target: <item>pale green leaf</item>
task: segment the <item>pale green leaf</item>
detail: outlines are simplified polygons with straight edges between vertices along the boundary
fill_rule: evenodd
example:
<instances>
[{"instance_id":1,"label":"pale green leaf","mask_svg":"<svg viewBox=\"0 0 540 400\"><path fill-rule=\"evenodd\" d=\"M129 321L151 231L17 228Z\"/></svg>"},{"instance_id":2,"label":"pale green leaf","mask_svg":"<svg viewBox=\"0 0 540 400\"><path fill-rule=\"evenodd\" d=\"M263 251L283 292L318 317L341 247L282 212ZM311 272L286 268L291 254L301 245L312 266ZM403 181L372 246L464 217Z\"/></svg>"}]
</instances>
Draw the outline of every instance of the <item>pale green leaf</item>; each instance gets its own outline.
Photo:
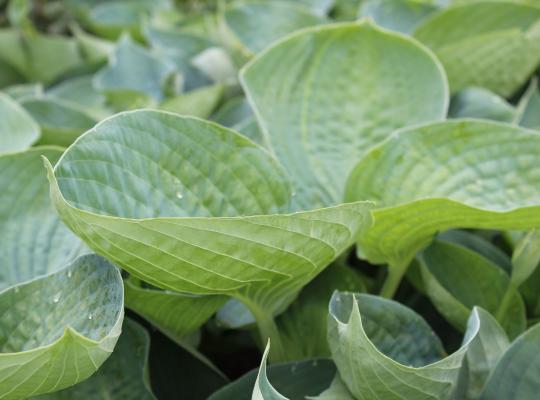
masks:
<instances>
[{"instance_id":1,"label":"pale green leaf","mask_svg":"<svg viewBox=\"0 0 540 400\"><path fill-rule=\"evenodd\" d=\"M39 125L41 129L41 135L38 144L43 145L50 145L69 146L76 138L96 124L97 119L87 113L83 107L65 100L57 99L50 97L43 97L39 98L26 98L20 103L24 108L33 118Z\"/></svg>"},{"instance_id":2,"label":"pale green leaf","mask_svg":"<svg viewBox=\"0 0 540 400\"><path fill-rule=\"evenodd\" d=\"M328 340L339 374L354 398L367 400L440 399L448 398L457 380L460 367L470 341L476 337L479 329L479 317L476 310L472 313L462 347L450 356L444 357L444 351L439 340L423 319L418 314L397 302L369 295L346 293L336 293L330 302L329 331Z\"/></svg>"},{"instance_id":3,"label":"pale green leaf","mask_svg":"<svg viewBox=\"0 0 540 400\"><path fill-rule=\"evenodd\" d=\"M42 154L54 162L62 155L62 149L54 147L38 147L23 152L0 156L0 169L2 173L0 179L0 238L0 289L44 275L58 270L87 250L83 243L62 224L50 201L48 185L41 158Z\"/></svg>"},{"instance_id":4,"label":"pale green leaf","mask_svg":"<svg viewBox=\"0 0 540 400\"><path fill-rule=\"evenodd\" d=\"M5 94L0 92L0 153L15 152L25 150L30 147L33 143L37 141L40 136L40 128L29 113L22 108L17 102Z\"/></svg>"},{"instance_id":5,"label":"pale green leaf","mask_svg":"<svg viewBox=\"0 0 540 400\"><path fill-rule=\"evenodd\" d=\"M540 227L538 212L540 183L537 169L536 156L540 150L540 136L536 132L509 125L479 120L457 120L432 124L400 131L365 156L357 165L349 178L346 199L352 200L361 198L376 201L378 209L373 212L375 224L359 241L363 255L374 263L389 263L405 267L418 251L428 245L435 233L454 228L472 228L525 230Z\"/></svg>"},{"instance_id":6,"label":"pale green leaf","mask_svg":"<svg viewBox=\"0 0 540 400\"><path fill-rule=\"evenodd\" d=\"M231 32L241 48L247 55L258 53L273 42L288 34L300 29L325 23L326 19L314 13L308 8L297 3L282 1L267 2L263 1L248 1L234 4L225 10L223 17L224 23Z\"/></svg>"},{"instance_id":7,"label":"pale green leaf","mask_svg":"<svg viewBox=\"0 0 540 400\"><path fill-rule=\"evenodd\" d=\"M531 6L509 2L468 2L467 4L450 7L428 19L415 30L415 36L434 51L445 67L453 93L467 86L477 86L484 87L503 96L509 96L525 82L540 62L540 37L535 27L540 20L540 7Z\"/></svg>"},{"instance_id":8,"label":"pale green leaf","mask_svg":"<svg viewBox=\"0 0 540 400\"><path fill-rule=\"evenodd\" d=\"M158 111L134 111L111 117L83 135L66 152L53 171L48 165L52 197L62 220L96 252L107 257L137 277L157 287L194 294L228 294L245 302L257 318L265 316L270 318L288 305L301 288L353 243L359 231L370 224L369 205L361 202L305 212L289 214L291 195L289 183L282 169L273 158L260 147L235 132L209 122Z\"/></svg>"},{"instance_id":9,"label":"pale green leaf","mask_svg":"<svg viewBox=\"0 0 540 400\"><path fill-rule=\"evenodd\" d=\"M411 124L443 119L446 115L448 99L445 75L440 65L431 53L412 39L376 27L366 22L333 25L311 28L292 35L274 45L256 57L241 73L241 79L265 137L274 152L290 174L297 195L296 200L300 208L310 208L338 203L342 200L346 177L361 155L396 129Z\"/></svg>"},{"instance_id":10,"label":"pale green leaf","mask_svg":"<svg viewBox=\"0 0 540 400\"><path fill-rule=\"evenodd\" d=\"M430 1L414 0L366 0L361 2L359 13L359 17L371 17L376 23L382 27L399 32L410 34L419 23L427 17L439 9L437 5Z\"/></svg>"},{"instance_id":11,"label":"pale green leaf","mask_svg":"<svg viewBox=\"0 0 540 400\"><path fill-rule=\"evenodd\" d=\"M538 377L540 374L540 323L531 328L515 340L501 358L487 382L486 387L481 398L483 400L534 400L538 398Z\"/></svg>"},{"instance_id":12,"label":"pale green leaf","mask_svg":"<svg viewBox=\"0 0 540 400\"><path fill-rule=\"evenodd\" d=\"M475 118L486 119L504 122L511 122L515 119L516 109L502 98L486 89L475 87L470 87L459 91L452 99L449 110L449 118Z\"/></svg>"},{"instance_id":13,"label":"pale green leaf","mask_svg":"<svg viewBox=\"0 0 540 400\"><path fill-rule=\"evenodd\" d=\"M153 324L173 340L180 342L188 335L195 331L214 314L221 305L225 302L226 298L222 296L195 296L145 287L141 282L131 278L125 281L125 305Z\"/></svg>"},{"instance_id":14,"label":"pale green leaf","mask_svg":"<svg viewBox=\"0 0 540 400\"><path fill-rule=\"evenodd\" d=\"M156 398L151 391L147 376L147 362L150 344L150 337L144 328L133 320L125 319L123 326L122 333L112 354L92 377L81 383L67 389L36 398L36 400L72 400L76 399L93 400L103 399L134 400L151 400Z\"/></svg>"},{"instance_id":15,"label":"pale green leaf","mask_svg":"<svg viewBox=\"0 0 540 400\"><path fill-rule=\"evenodd\" d=\"M18 84L7 87L3 89L4 93L8 95L13 99L18 102L23 100L28 97L41 97L43 94L43 85L39 83L28 83L24 84Z\"/></svg>"},{"instance_id":16,"label":"pale green leaf","mask_svg":"<svg viewBox=\"0 0 540 400\"><path fill-rule=\"evenodd\" d=\"M442 242L436 240L426 249L422 253L420 257L423 282L428 296L442 315L459 330L464 331L471 311L475 306L479 306L496 316L499 321L510 337L514 338L525 330L526 326L525 306L519 292L510 285L510 278L502 269L480 254L459 245ZM510 291L508 302L499 316L499 309L507 291Z\"/></svg>"},{"instance_id":17,"label":"pale green leaf","mask_svg":"<svg viewBox=\"0 0 540 400\"><path fill-rule=\"evenodd\" d=\"M280 394L271 384L268 380L266 369L267 358L269 353L270 347L270 343L269 341L264 352L259 370L255 384L253 389L252 400L289 400Z\"/></svg>"},{"instance_id":18,"label":"pale green leaf","mask_svg":"<svg viewBox=\"0 0 540 400\"><path fill-rule=\"evenodd\" d=\"M337 373L329 388L324 391L320 395L312 397L307 397L307 399L312 400L354 400L354 398L349 391Z\"/></svg>"},{"instance_id":19,"label":"pale green leaf","mask_svg":"<svg viewBox=\"0 0 540 400\"><path fill-rule=\"evenodd\" d=\"M110 355L120 334L123 317L123 292L121 276L117 268L95 255L87 255L79 258L62 270L10 288L0 292L0 399L21 399L62 389L78 383L92 375Z\"/></svg>"}]
</instances>

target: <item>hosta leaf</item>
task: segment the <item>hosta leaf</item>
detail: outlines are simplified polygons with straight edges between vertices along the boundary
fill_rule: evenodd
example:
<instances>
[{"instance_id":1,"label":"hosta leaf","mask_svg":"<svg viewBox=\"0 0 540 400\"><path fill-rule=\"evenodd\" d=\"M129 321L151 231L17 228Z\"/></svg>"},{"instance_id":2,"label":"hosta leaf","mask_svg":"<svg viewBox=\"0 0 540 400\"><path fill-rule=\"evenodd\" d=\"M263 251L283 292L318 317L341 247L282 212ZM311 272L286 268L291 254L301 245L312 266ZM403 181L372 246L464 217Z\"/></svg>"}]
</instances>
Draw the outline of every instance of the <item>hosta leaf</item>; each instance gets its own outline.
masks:
<instances>
[{"instance_id":1,"label":"hosta leaf","mask_svg":"<svg viewBox=\"0 0 540 400\"><path fill-rule=\"evenodd\" d=\"M69 38L60 36L36 34L28 35L16 30L6 29L0 30L0 59L12 66L14 68L28 80L35 81L40 81L44 83L50 83L68 71L73 69L82 65L83 60L75 41Z\"/></svg>"},{"instance_id":2,"label":"hosta leaf","mask_svg":"<svg viewBox=\"0 0 540 400\"><path fill-rule=\"evenodd\" d=\"M88 400L97 399L148 400L155 399L148 382L147 373L147 362L150 343L149 335L143 327L133 320L126 319L123 324L122 333L112 354L92 377L77 385L61 391L38 397L36 400L63 400L84 399Z\"/></svg>"},{"instance_id":3,"label":"hosta leaf","mask_svg":"<svg viewBox=\"0 0 540 400\"><path fill-rule=\"evenodd\" d=\"M147 50L132 41L129 36L123 35L120 39L114 51L109 58L109 64L99 71L94 78L94 85L97 90L105 93L113 104L136 104L136 100L130 99L133 93L141 97L159 101L163 99L163 91L166 80L175 70L174 65L170 62L158 59Z\"/></svg>"},{"instance_id":4,"label":"hosta leaf","mask_svg":"<svg viewBox=\"0 0 540 400\"><path fill-rule=\"evenodd\" d=\"M281 394L292 400L302 400L309 396L313 396L318 394L329 386L335 373L336 369L332 361L327 359L315 359L285 363L271 364L266 367L267 377L272 386ZM225 386L210 396L208 400L250 400L252 393L259 371L257 369L249 372L233 382Z\"/></svg>"},{"instance_id":5,"label":"hosta leaf","mask_svg":"<svg viewBox=\"0 0 540 400\"><path fill-rule=\"evenodd\" d=\"M369 205L362 202L292 214L274 214L289 210L291 194L287 179L278 163L261 148L235 132L209 122L157 111L140 111L120 114L103 122L82 136L66 152L53 171L49 165L52 198L62 219L96 252L106 256L139 278L161 288L197 294L228 294L245 302L258 319L264 314L268 317L283 310L303 286L313 278L355 240L358 231L370 224Z\"/></svg>"},{"instance_id":6,"label":"hosta leaf","mask_svg":"<svg viewBox=\"0 0 540 400\"><path fill-rule=\"evenodd\" d=\"M439 9L437 5L430 1L406 0L366 0L361 2L359 13L359 17L371 17L379 25L385 28L396 31L409 34L425 18Z\"/></svg>"},{"instance_id":7,"label":"hosta leaf","mask_svg":"<svg viewBox=\"0 0 540 400\"><path fill-rule=\"evenodd\" d=\"M396 302L373 296L336 292L331 301L328 325L329 333L328 339L332 354L342 380L355 398L368 400L389 399L443 399L448 398L457 379L460 367L470 341L476 337L479 329L479 317L476 311L472 313L462 347L450 356L444 357L444 351L439 340L423 319L413 311Z\"/></svg>"},{"instance_id":8,"label":"hosta leaf","mask_svg":"<svg viewBox=\"0 0 540 400\"><path fill-rule=\"evenodd\" d=\"M289 359L294 360L318 357L330 357L330 351L328 347L327 334L328 303L335 290L361 292L366 292L366 283L359 274L351 268L334 263L319 275L303 289L295 301L276 321L281 338Z\"/></svg>"},{"instance_id":9,"label":"hosta leaf","mask_svg":"<svg viewBox=\"0 0 540 400\"><path fill-rule=\"evenodd\" d=\"M0 289L44 275L62 268L85 250L84 244L61 223L50 201L46 176L40 156L44 155L54 162L62 155L62 149L54 147L38 147L23 152L0 156L0 186L2 190L0 194L0 249Z\"/></svg>"},{"instance_id":10,"label":"hosta leaf","mask_svg":"<svg viewBox=\"0 0 540 400\"><path fill-rule=\"evenodd\" d=\"M538 79L533 79L518 105L515 122L522 126L533 129L540 129L540 92L538 88Z\"/></svg>"},{"instance_id":11,"label":"hosta leaf","mask_svg":"<svg viewBox=\"0 0 540 400\"><path fill-rule=\"evenodd\" d=\"M174 292L144 287L141 283L134 279L129 279L125 281L125 300L126 306L136 312L157 327L173 340L180 341L187 335L198 329L227 299L222 296L192 296Z\"/></svg>"},{"instance_id":12,"label":"hosta leaf","mask_svg":"<svg viewBox=\"0 0 540 400\"><path fill-rule=\"evenodd\" d=\"M540 8L512 2L488 2L470 3L448 8L425 21L415 32L415 37L433 49L445 67L453 93L467 86L479 86L484 87L503 96L508 96L521 86L536 68L540 60L540 33L537 28L540 20Z\"/></svg>"},{"instance_id":13,"label":"hosta leaf","mask_svg":"<svg viewBox=\"0 0 540 400\"><path fill-rule=\"evenodd\" d=\"M47 96L49 96L76 104L84 108L86 112L99 118L107 115L105 108L106 99L104 95L98 92L93 85L93 76L88 75L86 76L76 77L64 81L47 90Z\"/></svg>"},{"instance_id":14,"label":"hosta leaf","mask_svg":"<svg viewBox=\"0 0 540 400\"><path fill-rule=\"evenodd\" d=\"M308 29L288 37L256 57L241 73L241 79L264 134L276 155L291 175L300 208L309 208L336 203L342 200L346 177L362 154L397 128L406 125L445 118L448 100L446 80L441 67L431 53L411 39L383 30L364 22L325 26Z\"/></svg>"},{"instance_id":15,"label":"hosta leaf","mask_svg":"<svg viewBox=\"0 0 540 400\"><path fill-rule=\"evenodd\" d=\"M540 136L534 131L488 121L464 120L431 124L398 132L378 147L369 152L357 165L349 178L346 200L365 199L374 200L379 208L373 212L375 225L359 239L362 254L375 263L389 262L394 270L404 269L417 252L428 244L435 233L457 227L467 228L508 229L526 230L540 226L538 214L538 177L535 160L540 147Z\"/></svg>"},{"instance_id":16,"label":"hosta leaf","mask_svg":"<svg viewBox=\"0 0 540 400\"><path fill-rule=\"evenodd\" d=\"M540 262L540 231L538 230L531 231L519 241L512 256L512 283L517 287L526 281L534 272Z\"/></svg>"},{"instance_id":17,"label":"hosta leaf","mask_svg":"<svg viewBox=\"0 0 540 400\"><path fill-rule=\"evenodd\" d=\"M266 147L258 124L254 116L250 106L246 98L242 96L238 96L228 100L216 111L212 118L215 121L225 126L230 127L246 136L255 142Z\"/></svg>"},{"instance_id":18,"label":"hosta leaf","mask_svg":"<svg viewBox=\"0 0 540 400\"><path fill-rule=\"evenodd\" d=\"M28 98L23 100L21 104L40 126L42 134L38 144L51 145L69 146L76 138L95 124L97 120L86 112L82 107L67 101L53 98Z\"/></svg>"},{"instance_id":19,"label":"hosta leaf","mask_svg":"<svg viewBox=\"0 0 540 400\"><path fill-rule=\"evenodd\" d=\"M486 119L504 122L511 122L515 119L516 112L515 108L497 95L483 88L471 87L458 92L452 99L449 110L449 118L477 118Z\"/></svg>"},{"instance_id":20,"label":"hosta leaf","mask_svg":"<svg viewBox=\"0 0 540 400\"><path fill-rule=\"evenodd\" d=\"M40 128L28 113L15 101L8 96L0 92L0 153L21 151L30 147L40 137Z\"/></svg>"},{"instance_id":21,"label":"hosta leaf","mask_svg":"<svg viewBox=\"0 0 540 400\"><path fill-rule=\"evenodd\" d=\"M326 22L325 18L313 13L308 9L296 3L283 1L268 2L260 1L249 1L235 4L224 11L223 18L224 22L235 38L246 53L256 54L273 42L282 37L297 30L311 26L318 25Z\"/></svg>"},{"instance_id":22,"label":"hosta leaf","mask_svg":"<svg viewBox=\"0 0 540 400\"><path fill-rule=\"evenodd\" d=\"M509 346L509 341L503 329L489 313L479 307L477 310L480 318L481 324L480 329L476 338L472 340L467 349L466 360L462 367L466 373L464 380L465 384L463 397L474 399L478 398L490 373L495 367L498 361ZM461 397L455 397L457 400Z\"/></svg>"},{"instance_id":23,"label":"hosta leaf","mask_svg":"<svg viewBox=\"0 0 540 400\"><path fill-rule=\"evenodd\" d=\"M479 306L496 316L511 338L515 337L524 331L526 326L525 306L519 292L510 285L510 277L499 267L478 253L458 245L439 241L435 241L421 254L422 274L425 290L432 301L441 314L451 323L460 330L464 331L471 311L474 306ZM512 291L506 307L498 313L507 291Z\"/></svg>"},{"instance_id":24,"label":"hosta leaf","mask_svg":"<svg viewBox=\"0 0 540 400\"><path fill-rule=\"evenodd\" d=\"M208 118L219 103L223 94L223 86L219 84L204 87L164 100L158 107L163 110L177 113L183 115L195 116L201 118Z\"/></svg>"},{"instance_id":25,"label":"hosta leaf","mask_svg":"<svg viewBox=\"0 0 540 400\"><path fill-rule=\"evenodd\" d=\"M117 268L95 255L87 255L79 258L62 270L10 288L0 292L0 399L21 399L62 389L82 381L95 372L111 353L120 334L123 315L123 292L121 276Z\"/></svg>"},{"instance_id":26,"label":"hosta leaf","mask_svg":"<svg viewBox=\"0 0 540 400\"><path fill-rule=\"evenodd\" d=\"M295 3L300 3L307 7L317 14L320 15L324 15L328 13L331 9L334 4L335 0L286 0Z\"/></svg>"},{"instance_id":27,"label":"hosta leaf","mask_svg":"<svg viewBox=\"0 0 540 400\"><path fill-rule=\"evenodd\" d=\"M488 379L484 392L481 398L483 400L532 400L538 398L538 376L540 372L540 324L536 324L515 340L504 354L498 363L495 369Z\"/></svg>"},{"instance_id":28,"label":"hosta leaf","mask_svg":"<svg viewBox=\"0 0 540 400\"><path fill-rule=\"evenodd\" d=\"M268 343L264 352L259 370L256 381L254 387L252 396L252 400L289 400L279 393L271 384L268 380L266 369L267 358L269 353L270 347L270 343Z\"/></svg>"}]
</instances>

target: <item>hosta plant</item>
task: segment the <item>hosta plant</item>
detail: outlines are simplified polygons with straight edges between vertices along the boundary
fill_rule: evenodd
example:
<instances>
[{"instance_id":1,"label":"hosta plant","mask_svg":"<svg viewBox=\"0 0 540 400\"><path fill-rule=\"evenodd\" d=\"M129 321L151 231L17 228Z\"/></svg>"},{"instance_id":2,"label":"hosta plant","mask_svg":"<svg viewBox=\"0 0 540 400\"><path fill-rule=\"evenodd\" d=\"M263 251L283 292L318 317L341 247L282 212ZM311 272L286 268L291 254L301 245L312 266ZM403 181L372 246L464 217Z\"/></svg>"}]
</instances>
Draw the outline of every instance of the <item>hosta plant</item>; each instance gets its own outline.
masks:
<instances>
[{"instance_id":1,"label":"hosta plant","mask_svg":"<svg viewBox=\"0 0 540 400\"><path fill-rule=\"evenodd\" d=\"M186 1L0 0L0 399L221 400L534 400L540 390L540 178L540 94L537 81L540 62L540 6L536 0L232 0Z\"/></svg>"}]
</instances>

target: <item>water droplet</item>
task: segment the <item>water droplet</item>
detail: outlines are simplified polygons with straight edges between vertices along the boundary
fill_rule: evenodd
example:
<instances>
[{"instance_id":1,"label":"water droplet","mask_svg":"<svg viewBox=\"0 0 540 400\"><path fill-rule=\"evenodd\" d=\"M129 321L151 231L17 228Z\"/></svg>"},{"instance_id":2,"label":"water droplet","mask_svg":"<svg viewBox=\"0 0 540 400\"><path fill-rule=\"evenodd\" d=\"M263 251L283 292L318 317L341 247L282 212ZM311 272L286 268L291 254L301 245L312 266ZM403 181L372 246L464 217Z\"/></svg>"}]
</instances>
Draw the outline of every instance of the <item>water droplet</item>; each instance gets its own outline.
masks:
<instances>
[{"instance_id":1,"label":"water droplet","mask_svg":"<svg viewBox=\"0 0 540 400\"><path fill-rule=\"evenodd\" d=\"M183 197L182 193L179 191L176 192L176 196L178 199L182 199Z\"/></svg>"},{"instance_id":2,"label":"water droplet","mask_svg":"<svg viewBox=\"0 0 540 400\"><path fill-rule=\"evenodd\" d=\"M54 295L53 299L53 303L55 303L55 304L59 302L61 295L61 293L58 293Z\"/></svg>"},{"instance_id":3,"label":"water droplet","mask_svg":"<svg viewBox=\"0 0 540 400\"><path fill-rule=\"evenodd\" d=\"M91 314L89 314L88 317L89 320L92 320L93 319L93 315Z\"/></svg>"}]
</instances>

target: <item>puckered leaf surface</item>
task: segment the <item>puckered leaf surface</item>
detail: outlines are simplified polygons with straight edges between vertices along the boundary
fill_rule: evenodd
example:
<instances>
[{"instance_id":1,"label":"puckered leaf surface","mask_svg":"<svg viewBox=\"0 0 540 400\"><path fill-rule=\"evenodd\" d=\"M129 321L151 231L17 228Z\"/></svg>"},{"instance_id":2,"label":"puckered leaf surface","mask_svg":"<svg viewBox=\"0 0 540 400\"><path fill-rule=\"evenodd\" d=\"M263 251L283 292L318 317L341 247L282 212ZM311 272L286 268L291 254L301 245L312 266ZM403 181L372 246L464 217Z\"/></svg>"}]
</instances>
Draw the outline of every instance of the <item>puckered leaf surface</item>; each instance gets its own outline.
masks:
<instances>
[{"instance_id":1,"label":"puckered leaf surface","mask_svg":"<svg viewBox=\"0 0 540 400\"><path fill-rule=\"evenodd\" d=\"M414 40L376 27L368 22L329 25L307 29L286 38L260 54L241 71L241 80L263 132L273 151L290 174L297 197L296 202L302 210L342 202L346 177L361 155L396 129L412 124L443 119L446 115L448 100L446 77L439 63L429 51Z\"/></svg>"}]
</instances>

